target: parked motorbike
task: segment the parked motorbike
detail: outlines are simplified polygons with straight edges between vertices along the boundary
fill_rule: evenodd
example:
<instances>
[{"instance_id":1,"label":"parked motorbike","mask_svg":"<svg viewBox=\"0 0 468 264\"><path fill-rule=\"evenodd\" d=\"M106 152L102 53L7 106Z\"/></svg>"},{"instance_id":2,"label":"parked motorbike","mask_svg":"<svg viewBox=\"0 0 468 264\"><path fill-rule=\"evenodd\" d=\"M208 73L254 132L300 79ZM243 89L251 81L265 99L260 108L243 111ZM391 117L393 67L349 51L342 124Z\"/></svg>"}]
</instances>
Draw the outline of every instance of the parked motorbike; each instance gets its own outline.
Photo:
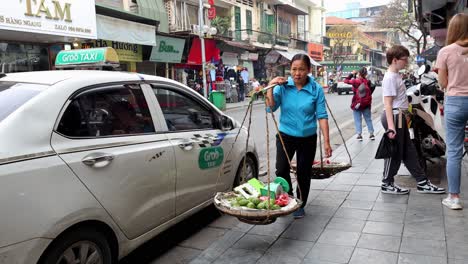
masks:
<instances>
[{"instance_id":1,"label":"parked motorbike","mask_svg":"<svg viewBox=\"0 0 468 264\"><path fill-rule=\"evenodd\" d=\"M443 91L440 90L437 80L432 80L432 82L419 83L408 88L406 93L410 104L409 112L411 113L409 123L410 134L414 144L418 152L420 163L424 170L426 170L427 166L426 162L428 161L433 163L432 158L438 158L445 155L446 145L439 132L443 132L442 115L442 110L444 95ZM425 64L419 68L417 73L420 78L425 73Z\"/></svg>"}]
</instances>

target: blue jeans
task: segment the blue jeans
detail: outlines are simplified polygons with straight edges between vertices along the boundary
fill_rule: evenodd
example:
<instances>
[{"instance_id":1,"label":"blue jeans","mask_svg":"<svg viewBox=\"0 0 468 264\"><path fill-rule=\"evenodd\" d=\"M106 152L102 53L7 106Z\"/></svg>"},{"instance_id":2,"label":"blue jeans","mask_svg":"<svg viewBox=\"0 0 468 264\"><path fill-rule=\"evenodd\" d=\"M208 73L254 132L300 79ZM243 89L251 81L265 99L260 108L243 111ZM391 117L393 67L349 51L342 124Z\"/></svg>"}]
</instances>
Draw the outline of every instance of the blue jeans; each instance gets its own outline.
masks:
<instances>
[{"instance_id":1,"label":"blue jeans","mask_svg":"<svg viewBox=\"0 0 468 264\"><path fill-rule=\"evenodd\" d=\"M447 155L446 153L447 161L446 170L447 174L449 193L458 194L460 192L461 165L464 146L464 131L468 118L468 96L446 96L444 104L444 112L446 135Z\"/></svg>"},{"instance_id":2,"label":"blue jeans","mask_svg":"<svg viewBox=\"0 0 468 264\"><path fill-rule=\"evenodd\" d=\"M355 125L355 129L357 134L362 134L362 117L363 115L366 122L369 133L372 134L374 133L374 130L372 122L371 113L371 107L368 107L362 110L353 110L354 121Z\"/></svg>"}]
</instances>

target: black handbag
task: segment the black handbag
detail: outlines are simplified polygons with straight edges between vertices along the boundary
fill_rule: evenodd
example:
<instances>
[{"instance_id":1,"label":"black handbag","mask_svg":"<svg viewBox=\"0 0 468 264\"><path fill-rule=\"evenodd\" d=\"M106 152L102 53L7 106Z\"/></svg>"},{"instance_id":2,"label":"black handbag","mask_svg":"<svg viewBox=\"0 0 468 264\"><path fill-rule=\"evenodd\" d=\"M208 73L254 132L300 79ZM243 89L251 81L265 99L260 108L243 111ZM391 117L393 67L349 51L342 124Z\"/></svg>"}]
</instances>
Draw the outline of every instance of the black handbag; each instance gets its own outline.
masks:
<instances>
[{"instance_id":1,"label":"black handbag","mask_svg":"<svg viewBox=\"0 0 468 264\"><path fill-rule=\"evenodd\" d=\"M375 159L384 159L393 157L394 155L397 151L397 145L395 141L387 137L389 136L386 135L390 132L385 132L380 142L377 150L375 155Z\"/></svg>"}]
</instances>

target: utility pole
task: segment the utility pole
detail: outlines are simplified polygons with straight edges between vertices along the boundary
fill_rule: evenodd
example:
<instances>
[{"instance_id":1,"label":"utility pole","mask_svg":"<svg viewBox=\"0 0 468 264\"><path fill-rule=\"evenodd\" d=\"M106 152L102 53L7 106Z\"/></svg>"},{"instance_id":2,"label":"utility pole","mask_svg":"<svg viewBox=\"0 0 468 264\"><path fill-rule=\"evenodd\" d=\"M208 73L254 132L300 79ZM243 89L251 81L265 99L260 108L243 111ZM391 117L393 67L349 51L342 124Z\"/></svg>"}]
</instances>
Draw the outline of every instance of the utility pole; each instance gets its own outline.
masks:
<instances>
[{"instance_id":1,"label":"utility pole","mask_svg":"<svg viewBox=\"0 0 468 264\"><path fill-rule=\"evenodd\" d=\"M199 24L199 36L201 43L202 70L203 86L203 94L205 98L208 98L208 90L206 76L205 67L206 63L205 52L204 31L204 21L203 14L204 16L203 7L203 0L199 0L199 18L198 16Z\"/></svg>"}]
</instances>

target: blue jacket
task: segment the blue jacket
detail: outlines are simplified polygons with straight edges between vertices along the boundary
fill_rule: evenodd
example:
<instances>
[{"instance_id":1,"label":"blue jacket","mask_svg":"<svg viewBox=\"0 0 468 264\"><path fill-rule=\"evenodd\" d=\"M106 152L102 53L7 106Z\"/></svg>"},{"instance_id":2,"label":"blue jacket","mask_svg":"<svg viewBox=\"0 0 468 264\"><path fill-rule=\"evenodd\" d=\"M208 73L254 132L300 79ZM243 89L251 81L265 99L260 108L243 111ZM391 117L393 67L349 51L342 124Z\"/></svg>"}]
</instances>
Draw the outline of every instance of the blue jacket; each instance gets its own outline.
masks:
<instances>
[{"instance_id":1,"label":"blue jacket","mask_svg":"<svg viewBox=\"0 0 468 264\"><path fill-rule=\"evenodd\" d=\"M288 135L298 137L306 137L311 136L317 133L317 119L328 119L323 89L319 84L315 82L314 78L309 76L309 81L301 90L297 90L293 80L290 76L286 85L278 85L273 88L273 95L275 102L275 106L271 109L267 108L268 113L272 110L275 111L281 106L280 127L279 125L279 131Z\"/></svg>"}]
</instances>

